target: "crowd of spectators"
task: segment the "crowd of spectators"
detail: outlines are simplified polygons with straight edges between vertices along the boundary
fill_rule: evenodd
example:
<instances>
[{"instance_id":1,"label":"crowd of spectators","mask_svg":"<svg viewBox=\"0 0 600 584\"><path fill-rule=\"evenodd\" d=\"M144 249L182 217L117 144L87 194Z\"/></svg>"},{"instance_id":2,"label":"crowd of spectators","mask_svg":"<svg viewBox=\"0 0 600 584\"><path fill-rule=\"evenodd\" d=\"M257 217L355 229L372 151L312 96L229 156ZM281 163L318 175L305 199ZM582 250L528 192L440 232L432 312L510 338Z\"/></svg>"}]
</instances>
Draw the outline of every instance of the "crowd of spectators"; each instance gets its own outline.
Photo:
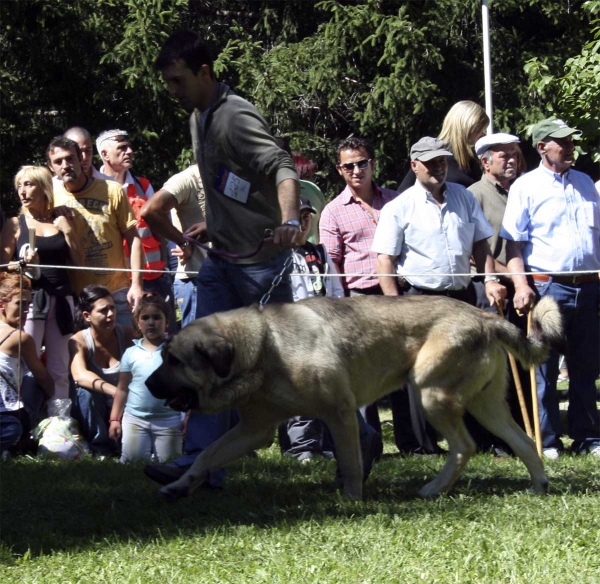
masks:
<instances>
[{"instance_id":1,"label":"crowd of spectators","mask_svg":"<svg viewBox=\"0 0 600 584\"><path fill-rule=\"evenodd\" d=\"M367 139L352 136L340 142L334 162L345 187L329 204L314 181L316 164L275 139L257 109L214 78L210 50L195 32L179 31L164 44L156 64L171 93L190 114L191 136L197 163L170 178L155 194L150 179L132 174L134 150L126 130L110 129L99 134L95 144L102 167L93 166L93 138L84 127L72 127L48 143L47 166L23 166L14 177L21 206L19 216L5 220L1 234L0 264L25 271L31 279L2 274L0 293L0 410L2 449L7 449L42 416L44 397L71 398L73 413L94 454L132 460L142 447L131 436L152 435L146 459L155 453L155 463L146 466L148 477L165 484L180 477L199 453L237 423L235 410L209 416L192 411L183 422L140 393L146 368L135 366L161 346L165 330L140 326L140 306L171 333L184 326L199 317L259 302L279 274L283 282L271 291L270 302L292 302L316 296L407 295L446 295L491 311L508 306L508 318L519 326L539 296L553 295L566 317L565 354L570 371L568 431L573 452L600 455L600 429L594 384L600 373L599 279L600 261L600 197L591 178L573 168L576 130L557 118L542 121L533 127L533 145L541 157L540 166L526 173L517 135L484 133L490 119L474 101L460 101L449 110L438 136L416 138L410 152L411 168L396 191L377 186L375 154ZM441 454L436 435L423 416L418 394L409 386L390 395L396 445L402 454ZM537 375L544 455L556 459L564 450L557 392L559 354L553 351ZM335 449L321 421L296 417L280 428L282 449L299 460L310 460L317 453L332 457ZM363 457L372 461L381 455L381 426L376 403L358 409ZM474 419L466 422L481 451L504 451ZM220 489L225 471L215 469L206 484ZM31 385L41 389L34 400L27 396ZM143 338L134 342L134 324ZM152 420L139 414L150 407ZM148 294L161 299L148 303Z\"/></svg>"}]
</instances>

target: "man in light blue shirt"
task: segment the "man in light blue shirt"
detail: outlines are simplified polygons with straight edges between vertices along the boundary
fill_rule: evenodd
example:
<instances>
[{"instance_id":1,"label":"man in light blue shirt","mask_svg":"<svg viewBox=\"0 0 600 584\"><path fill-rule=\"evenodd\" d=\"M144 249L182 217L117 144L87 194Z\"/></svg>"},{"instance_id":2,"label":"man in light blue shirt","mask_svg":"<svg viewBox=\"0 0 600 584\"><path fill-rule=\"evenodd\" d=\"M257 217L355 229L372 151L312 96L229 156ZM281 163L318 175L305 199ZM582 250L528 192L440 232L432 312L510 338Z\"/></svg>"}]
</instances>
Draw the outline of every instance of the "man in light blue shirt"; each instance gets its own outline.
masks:
<instances>
[{"instance_id":1,"label":"man in light blue shirt","mask_svg":"<svg viewBox=\"0 0 600 584\"><path fill-rule=\"evenodd\" d=\"M424 137L411 147L411 166L416 176L416 184L387 204L382 209L371 249L377 253L377 271L383 295L443 295L476 305L476 293L470 277L470 257L474 257L479 272L494 273L494 261L487 239L494 233L472 193L457 183L446 183L447 157L453 156L443 142L433 137ZM403 433L404 441L410 443L408 433L395 426L411 426L418 448L417 452L435 453L437 449L435 434L427 424L413 389L409 384L406 392L395 392L391 397L395 436ZM495 445L489 433L473 420L467 417L468 428L480 451L491 450ZM507 289L500 284L498 277L485 277L485 292L490 304L503 303ZM387 275L395 272L403 277L404 285L400 289L397 277Z\"/></svg>"},{"instance_id":2,"label":"man in light blue shirt","mask_svg":"<svg viewBox=\"0 0 600 584\"><path fill-rule=\"evenodd\" d=\"M441 294L475 303L470 276L470 259L473 255L479 272L494 273L494 261L487 240L494 232L473 195L464 187L455 183L446 183L447 165L446 157L453 156L442 141L426 136L411 147L411 166L416 175L416 184L382 208L372 248L378 255L377 274L390 274L395 271L406 280L405 291L411 294L420 293ZM487 277L486 282L486 295L491 304L503 301L506 291L497 278ZM399 295L398 278L389 276L380 276L379 281L385 295Z\"/></svg>"},{"instance_id":3,"label":"man in light blue shirt","mask_svg":"<svg viewBox=\"0 0 600 584\"><path fill-rule=\"evenodd\" d=\"M589 452L600 457L600 424L596 402L595 381L600 371L600 319L598 313L600 297L600 209L597 194L590 176L571 168L575 161L573 137L582 133L558 119L547 119L534 126L532 133L533 142L542 159L539 167L516 180L511 188L500 234L506 241L507 265L515 285L514 305L517 310L527 312L539 296L551 295L559 304L565 320L566 352L570 378L569 393L568 434L574 440L572 448L575 453ZM552 459L558 458L563 447L560 437L562 433L556 388L559 355L553 350L546 363L538 368L537 381L544 455ZM519 275L524 272L532 272L531 276Z\"/></svg>"}]
</instances>

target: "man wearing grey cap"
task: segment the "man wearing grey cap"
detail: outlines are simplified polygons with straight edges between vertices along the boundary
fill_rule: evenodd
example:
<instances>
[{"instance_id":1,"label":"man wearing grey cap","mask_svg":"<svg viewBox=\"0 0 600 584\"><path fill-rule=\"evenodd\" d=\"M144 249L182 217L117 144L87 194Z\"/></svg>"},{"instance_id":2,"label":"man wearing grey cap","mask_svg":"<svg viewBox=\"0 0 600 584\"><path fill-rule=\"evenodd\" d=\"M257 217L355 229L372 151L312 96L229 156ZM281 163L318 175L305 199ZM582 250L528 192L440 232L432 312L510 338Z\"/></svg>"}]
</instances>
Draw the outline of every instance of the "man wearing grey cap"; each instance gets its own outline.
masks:
<instances>
[{"instance_id":1,"label":"man wearing grey cap","mask_svg":"<svg viewBox=\"0 0 600 584\"><path fill-rule=\"evenodd\" d=\"M575 161L573 137L580 135L580 131L570 127L561 119L547 119L532 127L533 143L542 159L539 167L517 179L511 187L500 235L506 239L507 265L515 285L514 304L516 309L527 313L538 297L551 296L558 302L565 320L566 352L570 379L569 392L568 433L573 440L572 451L578 454L588 452L600 457L600 424L596 402L595 381L600 371L600 319L598 313L600 297L600 208L597 194L590 176L571 168ZM562 433L558 399L556 388L559 354L553 350L547 360L536 372L544 456L557 459L564 448L560 438Z\"/></svg>"},{"instance_id":2,"label":"man wearing grey cap","mask_svg":"<svg viewBox=\"0 0 600 584\"><path fill-rule=\"evenodd\" d=\"M385 206L381 213L372 248L378 254L377 271L384 295L396 295L400 294L397 277L382 275L397 272L406 280L405 293L412 294L426 293L444 295L474 303L474 295L469 277L471 255L473 254L479 273L494 273L494 262L486 239L494 233L472 193L456 183L446 183L447 157L452 155L443 142L435 138L424 137L411 147L411 165L417 180L414 186ZM491 304L503 301L506 290L493 276L486 279L486 295Z\"/></svg>"},{"instance_id":3,"label":"man wearing grey cap","mask_svg":"<svg viewBox=\"0 0 600 584\"><path fill-rule=\"evenodd\" d=\"M486 239L494 233L473 195L464 187L455 183L446 183L447 158L452 155L443 142L436 138L424 137L411 147L411 166L416 176L416 184L382 208L372 247L377 254L377 271L384 295L443 295L464 301L474 305L476 298L470 275L470 257L474 257L479 273L493 273L495 264ZM435 452L435 435L430 431L426 431L423 417L411 388L409 388L411 423L417 440L425 452ZM495 277L485 277L486 295L490 303L503 302L506 290ZM400 274L405 282L401 290L397 278L388 274Z\"/></svg>"}]
</instances>

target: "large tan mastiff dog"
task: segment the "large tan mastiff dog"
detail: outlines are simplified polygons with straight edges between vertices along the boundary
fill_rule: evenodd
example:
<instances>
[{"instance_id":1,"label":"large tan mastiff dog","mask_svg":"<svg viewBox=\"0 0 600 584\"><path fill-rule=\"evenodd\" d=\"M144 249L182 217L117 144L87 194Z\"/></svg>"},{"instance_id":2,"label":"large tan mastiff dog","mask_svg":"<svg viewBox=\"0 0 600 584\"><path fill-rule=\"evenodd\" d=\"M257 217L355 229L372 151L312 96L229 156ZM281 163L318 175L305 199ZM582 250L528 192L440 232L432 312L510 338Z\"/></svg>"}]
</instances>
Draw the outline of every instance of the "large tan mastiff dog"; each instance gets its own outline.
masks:
<instances>
[{"instance_id":1,"label":"large tan mastiff dog","mask_svg":"<svg viewBox=\"0 0 600 584\"><path fill-rule=\"evenodd\" d=\"M266 306L262 313L256 307L244 308L199 319L183 329L164 347L164 362L146 381L151 393L178 411L193 409L213 414L228 408L238 408L242 422L200 454L190 469L179 480L160 489L162 494L173 499L190 494L206 477L207 472L220 468L258 448L271 444L277 425L295 414L323 418L334 439L345 497L362 498L362 468L356 409L410 383L420 395L427 418L449 444L448 460L439 474L419 491L421 496L432 497L451 488L476 448L462 421L465 409L492 433L506 441L529 470L535 491L545 493L549 484L534 444L512 419L505 401L506 374L506 351L510 351L526 366L544 361L550 344L558 343L562 335L562 323L558 307L550 297L544 298L534 310L532 331L529 338L507 321L458 301L442 297L365 297L338 299L312 299L296 303Z\"/></svg>"}]
</instances>

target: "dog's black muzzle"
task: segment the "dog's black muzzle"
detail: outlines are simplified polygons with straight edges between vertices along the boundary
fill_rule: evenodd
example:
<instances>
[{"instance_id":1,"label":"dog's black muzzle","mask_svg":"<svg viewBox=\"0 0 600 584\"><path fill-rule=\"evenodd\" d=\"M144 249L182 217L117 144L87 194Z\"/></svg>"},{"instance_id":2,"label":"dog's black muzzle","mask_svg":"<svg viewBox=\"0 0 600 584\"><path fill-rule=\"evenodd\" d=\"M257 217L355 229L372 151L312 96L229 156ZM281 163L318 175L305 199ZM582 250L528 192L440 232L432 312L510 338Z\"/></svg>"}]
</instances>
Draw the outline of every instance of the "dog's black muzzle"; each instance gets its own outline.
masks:
<instances>
[{"instance_id":1,"label":"dog's black muzzle","mask_svg":"<svg viewBox=\"0 0 600 584\"><path fill-rule=\"evenodd\" d=\"M197 408L199 404L197 393L191 388L173 386L174 381L165 379L160 367L146 379L146 385L150 392L155 398L165 400L165 405L176 411L186 411Z\"/></svg>"},{"instance_id":2,"label":"dog's black muzzle","mask_svg":"<svg viewBox=\"0 0 600 584\"><path fill-rule=\"evenodd\" d=\"M146 385L152 395L158 399L170 399L177 393L174 387L173 389L170 384L164 380L161 370L162 367L158 367L146 380Z\"/></svg>"}]
</instances>

